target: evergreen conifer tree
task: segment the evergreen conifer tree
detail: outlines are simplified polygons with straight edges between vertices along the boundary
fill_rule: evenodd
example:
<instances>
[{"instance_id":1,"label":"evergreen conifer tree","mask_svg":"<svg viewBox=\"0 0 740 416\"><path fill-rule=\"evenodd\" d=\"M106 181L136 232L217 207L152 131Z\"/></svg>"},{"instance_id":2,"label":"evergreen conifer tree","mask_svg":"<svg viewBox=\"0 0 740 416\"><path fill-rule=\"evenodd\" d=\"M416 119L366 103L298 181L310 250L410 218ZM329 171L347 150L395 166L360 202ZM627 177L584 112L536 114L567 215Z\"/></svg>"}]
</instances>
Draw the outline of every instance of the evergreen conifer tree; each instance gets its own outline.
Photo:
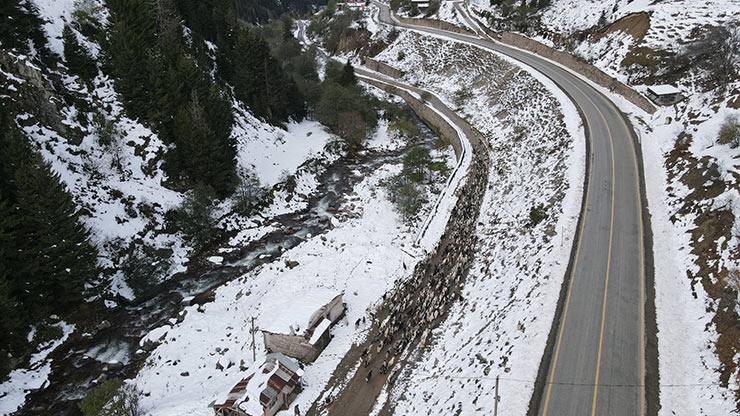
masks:
<instances>
[{"instance_id":1,"label":"evergreen conifer tree","mask_svg":"<svg viewBox=\"0 0 740 416\"><path fill-rule=\"evenodd\" d=\"M218 198L227 197L234 189L237 182L235 171L236 164L235 160L236 152L235 145L230 135L232 122L230 106L220 97L215 89L203 94L193 91L191 101L179 109L175 117L173 135L176 147L168 152L167 161L167 170L173 172L179 172L178 181L189 187L202 183L212 188Z\"/></svg>"},{"instance_id":2,"label":"evergreen conifer tree","mask_svg":"<svg viewBox=\"0 0 740 416\"><path fill-rule=\"evenodd\" d=\"M154 112L154 100L152 95L153 87L148 67L152 56L157 52L152 50L156 46L155 22L152 16L147 0L106 0L110 14L108 24L108 36L105 47L105 62L108 68L108 72L114 77L117 91L121 93L125 107L131 114L148 120Z\"/></svg>"},{"instance_id":3,"label":"evergreen conifer tree","mask_svg":"<svg viewBox=\"0 0 740 416\"><path fill-rule=\"evenodd\" d=\"M74 32L69 25L64 25L62 35L64 50L64 54L67 65L71 71L86 80L91 80L97 73L97 68L94 61L90 55L89 51L80 44Z\"/></svg>"},{"instance_id":4,"label":"evergreen conifer tree","mask_svg":"<svg viewBox=\"0 0 740 416\"><path fill-rule=\"evenodd\" d=\"M97 251L88 241L88 232L78 221L79 214L73 201L57 174L53 174L49 165L28 145L28 140L3 112L0 116L0 146L5 150L0 157L0 165L3 175L0 191L5 209L1 226L2 264L9 288L8 299L19 302L29 320L42 318L48 313L63 313L73 308L85 297L85 284L97 284Z\"/></svg>"},{"instance_id":5,"label":"evergreen conifer tree","mask_svg":"<svg viewBox=\"0 0 740 416\"><path fill-rule=\"evenodd\" d=\"M357 79L354 70L354 68L348 59L346 63L342 68L342 72L338 81L339 81L340 85L345 86L353 86L357 84Z\"/></svg>"},{"instance_id":6,"label":"evergreen conifer tree","mask_svg":"<svg viewBox=\"0 0 740 416\"><path fill-rule=\"evenodd\" d=\"M48 312L65 312L73 308L84 299L86 283L95 281L97 277L97 251L88 241L89 237L87 229L79 223L77 209L71 197L57 174L52 173L49 165L35 154L30 163L22 164L16 172L15 180L18 191L16 205L21 217L17 230L18 235L22 236L16 244L19 257L25 261L17 266L21 285L16 295L29 310L37 312L36 317Z\"/></svg>"},{"instance_id":7,"label":"evergreen conifer tree","mask_svg":"<svg viewBox=\"0 0 740 416\"><path fill-rule=\"evenodd\" d=\"M16 49L24 53L30 53L29 41L33 44L33 48L39 53L42 59L49 59L51 54L47 47L47 42L45 34L41 26L43 22L39 16L36 8L34 4L28 0L5 0L0 3L0 43L3 49Z\"/></svg>"},{"instance_id":8,"label":"evergreen conifer tree","mask_svg":"<svg viewBox=\"0 0 740 416\"><path fill-rule=\"evenodd\" d=\"M14 267L12 260L12 251L15 244L13 232L17 225L17 216L5 200L0 189L0 334L4 334L0 338L0 381L9 369L7 359L9 354L14 355L21 350L26 342L26 333L23 329L27 323L24 318L27 316L23 311L20 304L12 294L11 273Z\"/></svg>"},{"instance_id":9,"label":"evergreen conifer tree","mask_svg":"<svg viewBox=\"0 0 740 416\"><path fill-rule=\"evenodd\" d=\"M237 97L247 104L256 116L264 118L269 122L276 124L286 121L291 117L301 120L305 115L305 100L292 78L285 74L280 64L271 54L269 46L261 37L246 30L242 30L238 35L232 55L233 69L234 73L232 79Z\"/></svg>"}]
</instances>

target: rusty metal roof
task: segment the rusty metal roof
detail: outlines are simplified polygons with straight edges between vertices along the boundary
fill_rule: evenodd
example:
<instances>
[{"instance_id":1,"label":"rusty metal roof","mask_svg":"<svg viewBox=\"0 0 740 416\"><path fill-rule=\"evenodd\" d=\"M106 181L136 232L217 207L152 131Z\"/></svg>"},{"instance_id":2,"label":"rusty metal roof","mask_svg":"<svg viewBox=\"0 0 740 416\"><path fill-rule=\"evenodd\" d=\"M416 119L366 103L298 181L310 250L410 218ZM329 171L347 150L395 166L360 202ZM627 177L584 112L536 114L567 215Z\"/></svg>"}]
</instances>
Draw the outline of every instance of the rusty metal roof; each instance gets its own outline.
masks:
<instances>
[{"instance_id":1,"label":"rusty metal roof","mask_svg":"<svg viewBox=\"0 0 740 416\"><path fill-rule=\"evenodd\" d=\"M262 364L238 382L234 386L223 401L213 405L214 409L221 409L225 408L240 409L248 412L249 407L254 409L257 401L263 410L268 407L275 398L281 393L290 393L299 381L303 372L297 364L281 353L274 353L268 355Z\"/></svg>"}]
</instances>

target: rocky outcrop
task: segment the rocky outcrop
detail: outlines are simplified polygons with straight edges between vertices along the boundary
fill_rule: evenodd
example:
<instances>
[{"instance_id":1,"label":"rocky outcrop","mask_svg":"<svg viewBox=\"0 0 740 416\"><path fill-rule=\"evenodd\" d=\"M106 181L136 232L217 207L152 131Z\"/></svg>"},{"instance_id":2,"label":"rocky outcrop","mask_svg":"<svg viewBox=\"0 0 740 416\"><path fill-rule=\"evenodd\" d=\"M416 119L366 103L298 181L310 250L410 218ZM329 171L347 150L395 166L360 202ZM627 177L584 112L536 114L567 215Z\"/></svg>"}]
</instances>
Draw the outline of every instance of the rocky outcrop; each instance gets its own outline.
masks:
<instances>
[{"instance_id":1,"label":"rocky outcrop","mask_svg":"<svg viewBox=\"0 0 740 416\"><path fill-rule=\"evenodd\" d=\"M63 136L69 135L70 130L62 121L62 117L56 104L59 100L54 88L39 68L26 57L13 55L5 51L0 51L0 66L4 80L0 85L2 85L2 94L13 98L3 105L15 105L20 107L18 113L33 113L34 119L42 124L51 128Z\"/></svg>"}]
</instances>

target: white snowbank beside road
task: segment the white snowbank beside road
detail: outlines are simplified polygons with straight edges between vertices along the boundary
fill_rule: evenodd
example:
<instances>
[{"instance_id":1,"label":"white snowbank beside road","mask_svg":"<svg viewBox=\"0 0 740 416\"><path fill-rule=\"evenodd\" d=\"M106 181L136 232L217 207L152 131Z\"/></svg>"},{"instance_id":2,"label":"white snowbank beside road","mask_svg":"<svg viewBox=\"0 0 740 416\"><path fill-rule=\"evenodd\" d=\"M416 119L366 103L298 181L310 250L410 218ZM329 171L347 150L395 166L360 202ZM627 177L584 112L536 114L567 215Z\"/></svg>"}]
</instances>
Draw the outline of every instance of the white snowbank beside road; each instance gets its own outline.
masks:
<instances>
[{"instance_id":1,"label":"white snowbank beside road","mask_svg":"<svg viewBox=\"0 0 740 416\"><path fill-rule=\"evenodd\" d=\"M739 389L735 382L730 383L730 389L719 387L717 374L720 364L713 348L718 336L711 321L713 316L707 312L707 307L714 303L707 295L700 283L694 285L687 277L686 270L698 271L692 251L691 233L696 215L676 215L676 211L691 190L677 181L668 179L665 163L667 152L672 150L679 133L684 129L680 122L665 124L666 116L674 118L675 114L669 106L658 110L652 117L642 116L648 126L637 120L633 123L640 132L645 169L646 187L653 231L653 248L655 267L656 306L658 333L661 415L723 415L736 413L732 389ZM735 153L720 145L705 145L712 142L723 117L714 117L694 128L694 152L699 155L703 153L721 161L722 172L734 171L734 162L726 160ZM738 263L728 258L728 267ZM736 223L740 213L735 206ZM727 242L736 247L736 242Z\"/></svg>"}]
</instances>

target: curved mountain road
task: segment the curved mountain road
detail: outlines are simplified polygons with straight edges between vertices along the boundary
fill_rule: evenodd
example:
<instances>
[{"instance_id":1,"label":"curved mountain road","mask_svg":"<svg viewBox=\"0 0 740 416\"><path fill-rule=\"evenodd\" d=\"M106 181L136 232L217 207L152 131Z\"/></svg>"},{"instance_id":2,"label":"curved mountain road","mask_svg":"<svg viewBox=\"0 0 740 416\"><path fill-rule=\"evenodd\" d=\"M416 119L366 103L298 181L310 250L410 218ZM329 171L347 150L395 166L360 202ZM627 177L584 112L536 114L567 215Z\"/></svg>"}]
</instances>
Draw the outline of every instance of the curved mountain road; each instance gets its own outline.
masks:
<instances>
[{"instance_id":1,"label":"curved mountain road","mask_svg":"<svg viewBox=\"0 0 740 416\"><path fill-rule=\"evenodd\" d=\"M642 415L657 412L657 367L652 363L646 373L646 341L645 310L654 310L653 300L646 296L645 248L644 228L649 229L649 219L644 214L644 190L641 184L641 164L633 130L615 104L585 81L559 66L536 55L486 39L425 27L403 24L392 18L387 6L375 2L380 8L379 18L385 23L477 45L503 54L545 75L569 95L581 114L586 130L588 146L588 165L582 212L569 270L547 351L543 359L533 400L530 404L530 414L551 415Z\"/></svg>"}]
</instances>

